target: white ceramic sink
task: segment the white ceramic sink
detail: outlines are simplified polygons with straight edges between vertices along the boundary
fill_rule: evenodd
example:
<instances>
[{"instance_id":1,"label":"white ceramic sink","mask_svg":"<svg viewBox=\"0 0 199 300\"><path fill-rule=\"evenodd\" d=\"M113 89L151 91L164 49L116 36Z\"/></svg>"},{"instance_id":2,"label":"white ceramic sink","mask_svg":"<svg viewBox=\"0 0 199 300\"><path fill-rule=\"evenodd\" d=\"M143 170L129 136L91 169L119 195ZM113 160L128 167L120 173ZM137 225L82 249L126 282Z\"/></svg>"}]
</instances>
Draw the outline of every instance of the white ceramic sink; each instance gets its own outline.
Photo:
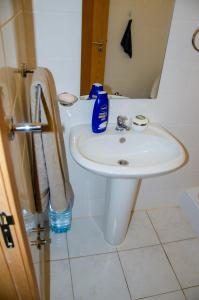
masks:
<instances>
[{"instance_id":1,"label":"white ceramic sink","mask_svg":"<svg viewBox=\"0 0 199 300\"><path fill-rule=\"evenodd\" d=\"M72 128L70 134L70 147L71 153L74 159L79 165L88 170L107 177L107 183L105 205L103 218L102 222L103 226L102 230L105 238L109 243L116 245L120 244L125 238L131 216L131 213L134 208L138 191L139 184L141 178L167 173L180 167L185 162L185 152L183 147L180 142L164 129L158 125L150 124L147 129L141 132L137 132L133 130L119 132L115 130L115 126L109 126L105 133L97 134L92 133L90 125L79 125Z\"/></svg>"},{"instance_id":2,"label":"white ceramic sink","mask_svg":"<svg viewBox=\"0 0 199 300\"><path fill-rule=\"evenodd\" d=\"M92 133L91 130L90 125L81 125L73 128L72 127L70 141L71 152L75 160L83 167L93 172L107 176L120 177L132 177L140 178L148 176L157 175L174 170L180 166L185 161L185 152L182 146L174 137L161 127L157 125L151 125L145 130L141 132L137 132L132 130L128 131L119 132L115 130L115 127L109 127L105 133L97 134Z\"/></svg>"}]
</instances>

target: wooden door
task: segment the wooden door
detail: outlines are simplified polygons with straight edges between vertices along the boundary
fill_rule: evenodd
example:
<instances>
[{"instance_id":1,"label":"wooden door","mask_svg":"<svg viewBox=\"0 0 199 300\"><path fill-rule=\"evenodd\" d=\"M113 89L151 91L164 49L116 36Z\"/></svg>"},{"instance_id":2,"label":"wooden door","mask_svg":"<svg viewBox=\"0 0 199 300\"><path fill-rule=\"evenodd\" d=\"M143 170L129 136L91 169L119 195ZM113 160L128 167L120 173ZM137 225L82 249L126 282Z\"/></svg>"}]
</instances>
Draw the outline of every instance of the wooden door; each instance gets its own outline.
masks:
<instances>
[{"instance_id":1,"label":"wooden door","mask_svg":"<svg viewBox=\"0 0 199 300\"><path fill-rule=\"evenodd\" d=\"M103 84L104 82L105 61L106 55L106 50L107 36L108 26L109 4L109 0L83 0L82 13L82 42L81 65L81 85L80 94L84 95L88 94L93 83L98 82Z\"/></svg>"},{"instance_id":2,"label":"wooden door","mask_svg":"<svg viewBox=\"0 0 199 300\"><path fill-rule=\"evenodd\" d=\"M4 212L8 215L12 215L14 220L14 225L10 225L10 229L14 243L14 248L7 248L2 233L0 233L0 264L1 268L0 285L0 299L5 300L9 299L10 300L35 300L40 299L33 264L27 238L23 222L18 191L14 174L14 168L11 156L8 135L8 124L5 118L5 114L3 108L2 101L0 101L0 212Z\"/></svg>"}]
</instances>

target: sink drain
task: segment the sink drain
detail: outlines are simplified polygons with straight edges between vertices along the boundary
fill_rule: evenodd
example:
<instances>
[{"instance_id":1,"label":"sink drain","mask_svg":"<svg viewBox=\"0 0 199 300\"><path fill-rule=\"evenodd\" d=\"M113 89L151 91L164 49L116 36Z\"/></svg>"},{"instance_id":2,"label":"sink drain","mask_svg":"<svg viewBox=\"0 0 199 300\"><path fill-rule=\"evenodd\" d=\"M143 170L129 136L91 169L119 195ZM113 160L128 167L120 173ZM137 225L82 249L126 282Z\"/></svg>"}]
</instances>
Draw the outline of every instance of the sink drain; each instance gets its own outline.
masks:
<instances>
[{"instance_id":1,"label":"sink drain","mask_svg":"<svg viewBox=\"0 0 199 300\"><path fill-rule=\"evenodd\" d=\"M118 163L120 165L125 166L129 164L130 163L126 160L119 160Z\"/></svg>"},{"instance_id":2,"label":"sink drain","mask_svg":"<svg viewBox=\"0 0 199 300\"><path fill-rule=\"evenodd\" d=\"M119 140L120 143L122 143L126 142L126 139L123 137L122 136Z\"/></svg>"}]
</instances>

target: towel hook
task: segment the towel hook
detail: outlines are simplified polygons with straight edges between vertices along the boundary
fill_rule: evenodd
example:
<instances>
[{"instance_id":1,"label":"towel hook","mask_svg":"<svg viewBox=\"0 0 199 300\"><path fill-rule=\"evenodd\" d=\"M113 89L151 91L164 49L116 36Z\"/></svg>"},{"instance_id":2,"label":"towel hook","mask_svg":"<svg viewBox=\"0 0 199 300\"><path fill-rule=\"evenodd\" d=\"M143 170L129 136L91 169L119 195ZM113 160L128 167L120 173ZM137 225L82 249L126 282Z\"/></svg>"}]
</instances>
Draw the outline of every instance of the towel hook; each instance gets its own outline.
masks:
<instances>
[{"instance_id":1,"label":"towel hook","mask_svg":"<svg viewBox=\"0 0 199 300\"><path fill-rule=\"evenodd\" d=\"M128 14L129 19L133 18L132 17L132 12L130 10Z\"/></svg>"},{"instance_id":2,"label":"towel hook","mask_svg":"<svg viewBox=\"0 0 199 300\"><path fill-rule=\"evenodd\" d=\"M198 30L197 28L193 34L192 39L192 44L194 49L199 52L199 45L197 48L196 42L196 38L199 32L199 27Z\"/></svg>"}]
</instances>

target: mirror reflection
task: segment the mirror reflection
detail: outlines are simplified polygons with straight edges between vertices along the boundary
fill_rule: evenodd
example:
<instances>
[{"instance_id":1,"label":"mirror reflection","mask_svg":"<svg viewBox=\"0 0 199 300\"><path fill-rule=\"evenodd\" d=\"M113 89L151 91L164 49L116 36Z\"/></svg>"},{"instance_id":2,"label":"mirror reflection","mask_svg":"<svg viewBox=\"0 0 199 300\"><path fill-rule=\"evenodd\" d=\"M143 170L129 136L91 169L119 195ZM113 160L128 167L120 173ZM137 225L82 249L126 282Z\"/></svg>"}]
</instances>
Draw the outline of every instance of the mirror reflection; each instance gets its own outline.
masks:
<instances>
[{"instance_id":1,"label":"mirror reflection","mask_svg":"<svg viewBox=\"0 0 199 300\"><path fill-rule=\"evenodd\" d=\"M175 0L83 0L82 28L82 47L81 70L81 95L88 95L92 84L96 82L102 83L109 94L125 96L131 98L156 98L158 90L168 38Z\"/></svg>"}]
</instances>

